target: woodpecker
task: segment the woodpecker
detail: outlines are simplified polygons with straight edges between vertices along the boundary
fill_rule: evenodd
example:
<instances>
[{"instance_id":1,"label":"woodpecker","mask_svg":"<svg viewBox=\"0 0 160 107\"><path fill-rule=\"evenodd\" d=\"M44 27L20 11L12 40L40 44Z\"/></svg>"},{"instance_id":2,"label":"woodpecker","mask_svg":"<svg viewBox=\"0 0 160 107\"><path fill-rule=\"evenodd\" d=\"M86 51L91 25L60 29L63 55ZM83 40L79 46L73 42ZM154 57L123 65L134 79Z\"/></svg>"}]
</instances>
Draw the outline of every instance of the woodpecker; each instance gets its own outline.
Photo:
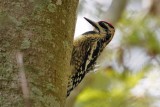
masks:
<instances>
[{"instance_id":1,"label":"woodpecker","mask_svg":"<svg viewBox=\"0 0 160 107\"><path fill-rule=\"evenodd\" d=\"M73 45L73 47L71 59L70 65L71 63L72 72L69 78L69 80L67 90L67 96L69 96L71 91L78 85L89 71L94 70L96 63L96 61L98 57L106 46L112 39L114 35L115 30L113 26L109 23L104 21L95 22L89 19L84 17L94 28L94 30L93 31L89 31L82 34L79 39L74 40Z\"/></svg>"}]
</instances>

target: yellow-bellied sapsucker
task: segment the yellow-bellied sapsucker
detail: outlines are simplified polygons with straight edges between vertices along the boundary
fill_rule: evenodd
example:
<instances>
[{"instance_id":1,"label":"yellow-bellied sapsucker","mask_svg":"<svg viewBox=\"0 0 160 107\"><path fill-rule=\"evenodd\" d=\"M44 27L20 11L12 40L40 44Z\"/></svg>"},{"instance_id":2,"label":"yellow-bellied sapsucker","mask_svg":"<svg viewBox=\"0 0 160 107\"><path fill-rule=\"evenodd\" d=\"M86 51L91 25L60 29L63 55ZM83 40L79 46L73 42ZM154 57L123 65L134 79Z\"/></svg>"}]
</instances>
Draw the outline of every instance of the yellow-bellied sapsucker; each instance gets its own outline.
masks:
<instances>
[{"instance_id":1,"label":"yellow-bellied sapsucker","mask_svg":"<svg viewBox=\"0 0 160 107\"><path fill-rule=\"evenodd\" d=\"M106 46L112 39L114 35L115 30L113 26L109 23L104 21L94 22L86 18L85 19L95 28L93 31L89 31L83 34L82 35L81 37L75 40L74 40L73 44L73 48L71 61L72 73L69 79L68 87L67 92L67 96L69 96L70 92L81 82L84 77L89 71L94 69L95 67L96 61L98 57Z\"/></svg>"}]
</instances>

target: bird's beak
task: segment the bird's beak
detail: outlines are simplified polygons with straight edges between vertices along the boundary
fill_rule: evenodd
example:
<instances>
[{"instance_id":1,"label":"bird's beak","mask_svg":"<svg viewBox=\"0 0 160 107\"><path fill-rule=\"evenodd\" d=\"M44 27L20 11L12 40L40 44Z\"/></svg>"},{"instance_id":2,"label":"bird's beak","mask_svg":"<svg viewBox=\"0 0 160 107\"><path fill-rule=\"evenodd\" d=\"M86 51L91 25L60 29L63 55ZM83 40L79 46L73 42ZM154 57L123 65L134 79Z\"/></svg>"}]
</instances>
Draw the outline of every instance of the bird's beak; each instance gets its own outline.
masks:
<instances>
[{"instance_id":1,"label":"bird's beak","mask_svg":"<svg viewBox=\"0 0 160 107\"><path fill-rule=\"evenodd\" d=\"M93 21L89 19L84 17L87 21L99 31L99 27L98 29L97 23L96 23Z\"/></svg>"}]
</instances>

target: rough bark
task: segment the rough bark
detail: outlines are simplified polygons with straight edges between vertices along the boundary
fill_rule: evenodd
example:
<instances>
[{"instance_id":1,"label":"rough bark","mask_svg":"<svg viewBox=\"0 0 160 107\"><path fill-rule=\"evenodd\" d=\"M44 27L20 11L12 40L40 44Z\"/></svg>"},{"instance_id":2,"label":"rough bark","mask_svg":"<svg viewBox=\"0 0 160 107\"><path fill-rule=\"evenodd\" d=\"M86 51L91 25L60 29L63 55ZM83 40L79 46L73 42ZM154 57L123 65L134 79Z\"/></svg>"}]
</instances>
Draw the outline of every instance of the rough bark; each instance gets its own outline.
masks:
<instances>
[{"instance_id":1,"label":"rough bark","mask_svg":"<svg viewBox=\"0 0 160 107\"><path fill-rule=\"evenodd\" d=\"M0 3L0 107L30 107L28 106L37 107L64 107L65 103L66 96L67 76L70 72L70 59L71 55L74 30L76 15L76 11L78 0L14 0L1 0Z\"/></svg>"},{"instance_id":2,"label":"rough bark","mask_svg":"<svg viewBox=\"0 0 160 107\"><path fill-rule=\"evenodd\" d=\"M160 6L159 5L160 1L158 0L152 0L151 6L150 9L150 13L156 16L160 16L160 13L159 15L160 11Z\"/></svg>"}]
</instances>

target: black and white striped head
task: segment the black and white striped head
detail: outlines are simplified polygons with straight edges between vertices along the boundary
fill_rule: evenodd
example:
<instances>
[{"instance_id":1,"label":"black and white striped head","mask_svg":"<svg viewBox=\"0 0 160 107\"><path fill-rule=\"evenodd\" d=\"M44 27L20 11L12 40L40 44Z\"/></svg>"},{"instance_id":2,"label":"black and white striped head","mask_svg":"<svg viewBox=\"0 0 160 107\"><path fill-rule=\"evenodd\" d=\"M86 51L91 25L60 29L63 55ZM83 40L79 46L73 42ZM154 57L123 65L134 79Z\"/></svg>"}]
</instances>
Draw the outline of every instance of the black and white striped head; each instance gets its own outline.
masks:
<instances>
[{"instance_id":1,"label":"black and white striped head","mask_svg":"<svg viewBox=\"0 0 160 107\"><path fill-rule=\"evenodd\" d=\"M96 31L98 33L104 35L102 34L106 35L107 34L111 34L113 36L115 31L114 26L113 28L112 24L108 23L109 22L103 21L95 22L87 18L84 18L95 28L94 31Z\"/></svg>"}]
</instances>

